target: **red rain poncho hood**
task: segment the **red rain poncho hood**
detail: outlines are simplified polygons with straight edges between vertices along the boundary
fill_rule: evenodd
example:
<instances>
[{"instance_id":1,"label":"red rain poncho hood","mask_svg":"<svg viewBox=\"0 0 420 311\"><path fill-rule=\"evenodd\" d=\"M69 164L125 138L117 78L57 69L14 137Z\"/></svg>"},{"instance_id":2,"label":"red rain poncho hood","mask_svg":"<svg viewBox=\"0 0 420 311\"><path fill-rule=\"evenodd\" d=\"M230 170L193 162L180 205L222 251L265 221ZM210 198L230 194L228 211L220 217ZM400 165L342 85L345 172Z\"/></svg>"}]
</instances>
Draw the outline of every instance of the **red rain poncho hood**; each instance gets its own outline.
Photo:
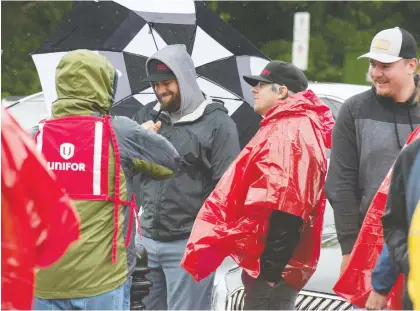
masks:
<instances>
[{"instance_id":1,"label":"red rain poncho hood","mask_svg":"<svg viewBox=\"0 0 420 311\"><path fill-rule=\"evenodd\" d=\"M47 163L36 149L35 142L17 123L4 108L2 108L1 125L1 203L1 226L1 258L1 266L2 310L17 309L30 311L33 299L35 269L51 265L61 257L71 243L79 238L79 218L72 206L70 200L61 187L56 184L55 177L47 169Z\"/></svg>"},{"instance_id":2,"label":"red rain poncho hood","mask_svg":"<svg viewBox=\"0 0 420 311\"><path fill-rule=\"evenodd\" d=\"M387 198L392 174L392 168L391 168L374 197L366 215L351 255L348 265L334 287L334 291L339 295L360 308L364 308L367 300L372 290L371 279L371 275L384 245L383 230L381 219L385 211ZM404 277L401 273L399 278L389 293L386 308L393 310L399 310L403 309L402 301L404 285ZM406 144L412 143L415 139L420 139L420 127L417 127L408 138Z\"/></svg>"},{"instance_id":3,"label":"red rain poncho hood","mask_svg":"<svg viewBox=\"0 0 420 311\"><path fill-rule=\"evenodd\" d=\"M283 273L286 282L298 289L302 288L314 272L320 254L322 224L326 201L323 189L327 167L325 149L330 148L332 130L334 121L330 109L316 97L314 93L308 90L294 95L280 102L269 111L261 123L261 128L230 166L202 207L197 217L181 264L197 280L202 279L218 268L225 257L230 256L253 277L258 277L260 270L259 259L264 248L271 211L278 210L295 215L305 220L300 242Z\"/></svg>"}]
</instances>

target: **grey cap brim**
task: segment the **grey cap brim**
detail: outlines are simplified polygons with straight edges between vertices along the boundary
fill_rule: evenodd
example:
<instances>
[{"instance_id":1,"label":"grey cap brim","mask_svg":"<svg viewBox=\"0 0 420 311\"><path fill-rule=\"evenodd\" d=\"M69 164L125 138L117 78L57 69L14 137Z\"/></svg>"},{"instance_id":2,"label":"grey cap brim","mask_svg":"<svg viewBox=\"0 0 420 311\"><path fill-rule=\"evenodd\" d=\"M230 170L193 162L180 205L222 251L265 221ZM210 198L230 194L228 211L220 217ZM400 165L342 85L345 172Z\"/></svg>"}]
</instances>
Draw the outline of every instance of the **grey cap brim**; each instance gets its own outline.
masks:
<instances>
[{"instance_id":1,"label":"grey cap brim","mask_svg":"<svg viewBox=\"0 0 420 311\"><path fill-rule=\"evenodd\" d=\"M260 76L243 76L243 78L248 84L252 86L256 86L259 82L272 83L273 83L272 81L267 79Z\"/></svg>"},{"instance_id":2,"label":"grey cap brim","mask_svg":"<svg viewBox=\"0 0 420 311\"><path fill-rule=\"evenodd\" d=\"M176 76L172 74L153 74L146 77L146 78L141 81L142 82L154 82L159 81L172 80L176 80Z\"/></svg>"},{"instance_id":3,"label":"grey cap brim","mask_svg":"<svg viewBox=\"0 0 420 311\"><path fill-rule=\"evenodd\" d=\"M393 63L398 61L402 59L401 57L395 56L390 55L382 53L369 52L358 57L357 59L367 58L372 59L373 59L382 63Z\"/></svg>"}]
</instances>

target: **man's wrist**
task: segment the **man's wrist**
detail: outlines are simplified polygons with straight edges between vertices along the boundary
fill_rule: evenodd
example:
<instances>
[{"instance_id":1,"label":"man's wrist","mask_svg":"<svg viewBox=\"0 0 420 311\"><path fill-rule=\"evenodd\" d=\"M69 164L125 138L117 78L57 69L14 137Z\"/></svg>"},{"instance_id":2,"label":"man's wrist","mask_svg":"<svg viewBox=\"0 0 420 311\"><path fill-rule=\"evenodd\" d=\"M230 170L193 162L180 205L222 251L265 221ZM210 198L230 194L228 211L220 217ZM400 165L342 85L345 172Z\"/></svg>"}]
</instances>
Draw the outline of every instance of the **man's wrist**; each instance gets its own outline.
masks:
<instances>
[{"instance_id":1,"label":"man's wrist","mask_svg":"<svg viewBox=\"0 0 420 311\"><path fill-rule=\"evenodd\" d=\"M390 290L383 289L381 290L376 290L374 287L373 290L374 292L383 296L388 296Z\"/></svg>"},{"instance_id":2,"label":"man's wrist","mask_svg":"<svg viewBox=\"0 0 420 311\"><path fill-rule=\"evenodd\" d=\"M357 239L357 235L356 237L348 237L344 239L339 240L339 243L341 247L343 257L345 255L350 255L354 247L355 243Z\"/></svg>"},{"instance_id":3,"label":"man's wrist","mask_svg":"<svg viewBox=\"0 0 420 311\"><path fill-rule=\"evenodd\" d=\"M261 269L261 276L271 287L275 285L282 279L281 274L281 272L269 271L267 271L263 269Z\"/></svg>"}]
</instances>

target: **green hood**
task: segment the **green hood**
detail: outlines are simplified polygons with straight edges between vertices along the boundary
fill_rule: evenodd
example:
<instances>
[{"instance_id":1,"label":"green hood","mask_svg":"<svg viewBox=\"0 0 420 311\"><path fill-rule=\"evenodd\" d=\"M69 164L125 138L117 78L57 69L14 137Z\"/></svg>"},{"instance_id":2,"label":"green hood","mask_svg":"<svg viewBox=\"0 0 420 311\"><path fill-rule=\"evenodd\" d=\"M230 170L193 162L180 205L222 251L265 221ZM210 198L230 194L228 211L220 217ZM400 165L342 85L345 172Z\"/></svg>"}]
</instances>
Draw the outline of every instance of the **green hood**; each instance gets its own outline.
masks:
<instances>
[{"instance_id":1,"label":"green hood","mask_svg":"<svg viewBox=\"0 0 420 311\"><path fill-rule=\"evenodd\" d=\"M115 70L110 62L103 56L87 50L77 50L68 53L62 58L56 69L56 91L59 98L52 104L52 115L54 118L72 115L87 115L95 113L105 114L109 112L113 101L114 92Z\"/></svg>"}]
</instances>

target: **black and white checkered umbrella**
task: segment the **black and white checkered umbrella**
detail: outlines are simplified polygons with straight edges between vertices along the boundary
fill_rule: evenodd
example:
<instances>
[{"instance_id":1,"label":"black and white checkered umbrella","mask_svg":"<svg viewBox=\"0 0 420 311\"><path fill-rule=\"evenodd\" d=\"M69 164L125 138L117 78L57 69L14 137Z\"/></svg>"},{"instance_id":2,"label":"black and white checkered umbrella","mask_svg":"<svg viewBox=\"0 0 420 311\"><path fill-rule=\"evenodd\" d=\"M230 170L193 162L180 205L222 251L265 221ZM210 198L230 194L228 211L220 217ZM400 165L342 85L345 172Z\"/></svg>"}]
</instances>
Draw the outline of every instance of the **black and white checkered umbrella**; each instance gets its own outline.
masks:
<instances>
[{"instance_id":1,"label":"black and white checkered umbrella","mask_svg":"<svg viewBox=\"0 0 420 311\"><path fill-rule=\"evenodd\" d=\"M236 122L242 146L248 142L258 128L260 117L255 114L249 105L253 102L249 85L243 80L242 75L259 74L269 60L245 38L200 1L182 0L130 0L128 1L76 1L73 9L56 30L32 55L39 75L47 104L50 105L57 98L54 79L55 69L63 55L70 51L82 48L92 50L107 57L117 70L119 77L119 81L112 113L131 117L140 107L156 99L149 83L141 82L146 76L145 64L147 59L158 50L169 44L185 44L196 66L197 80L203 92L208 96L223 101L232 118Z\"/></svg>"}]
</instances>

